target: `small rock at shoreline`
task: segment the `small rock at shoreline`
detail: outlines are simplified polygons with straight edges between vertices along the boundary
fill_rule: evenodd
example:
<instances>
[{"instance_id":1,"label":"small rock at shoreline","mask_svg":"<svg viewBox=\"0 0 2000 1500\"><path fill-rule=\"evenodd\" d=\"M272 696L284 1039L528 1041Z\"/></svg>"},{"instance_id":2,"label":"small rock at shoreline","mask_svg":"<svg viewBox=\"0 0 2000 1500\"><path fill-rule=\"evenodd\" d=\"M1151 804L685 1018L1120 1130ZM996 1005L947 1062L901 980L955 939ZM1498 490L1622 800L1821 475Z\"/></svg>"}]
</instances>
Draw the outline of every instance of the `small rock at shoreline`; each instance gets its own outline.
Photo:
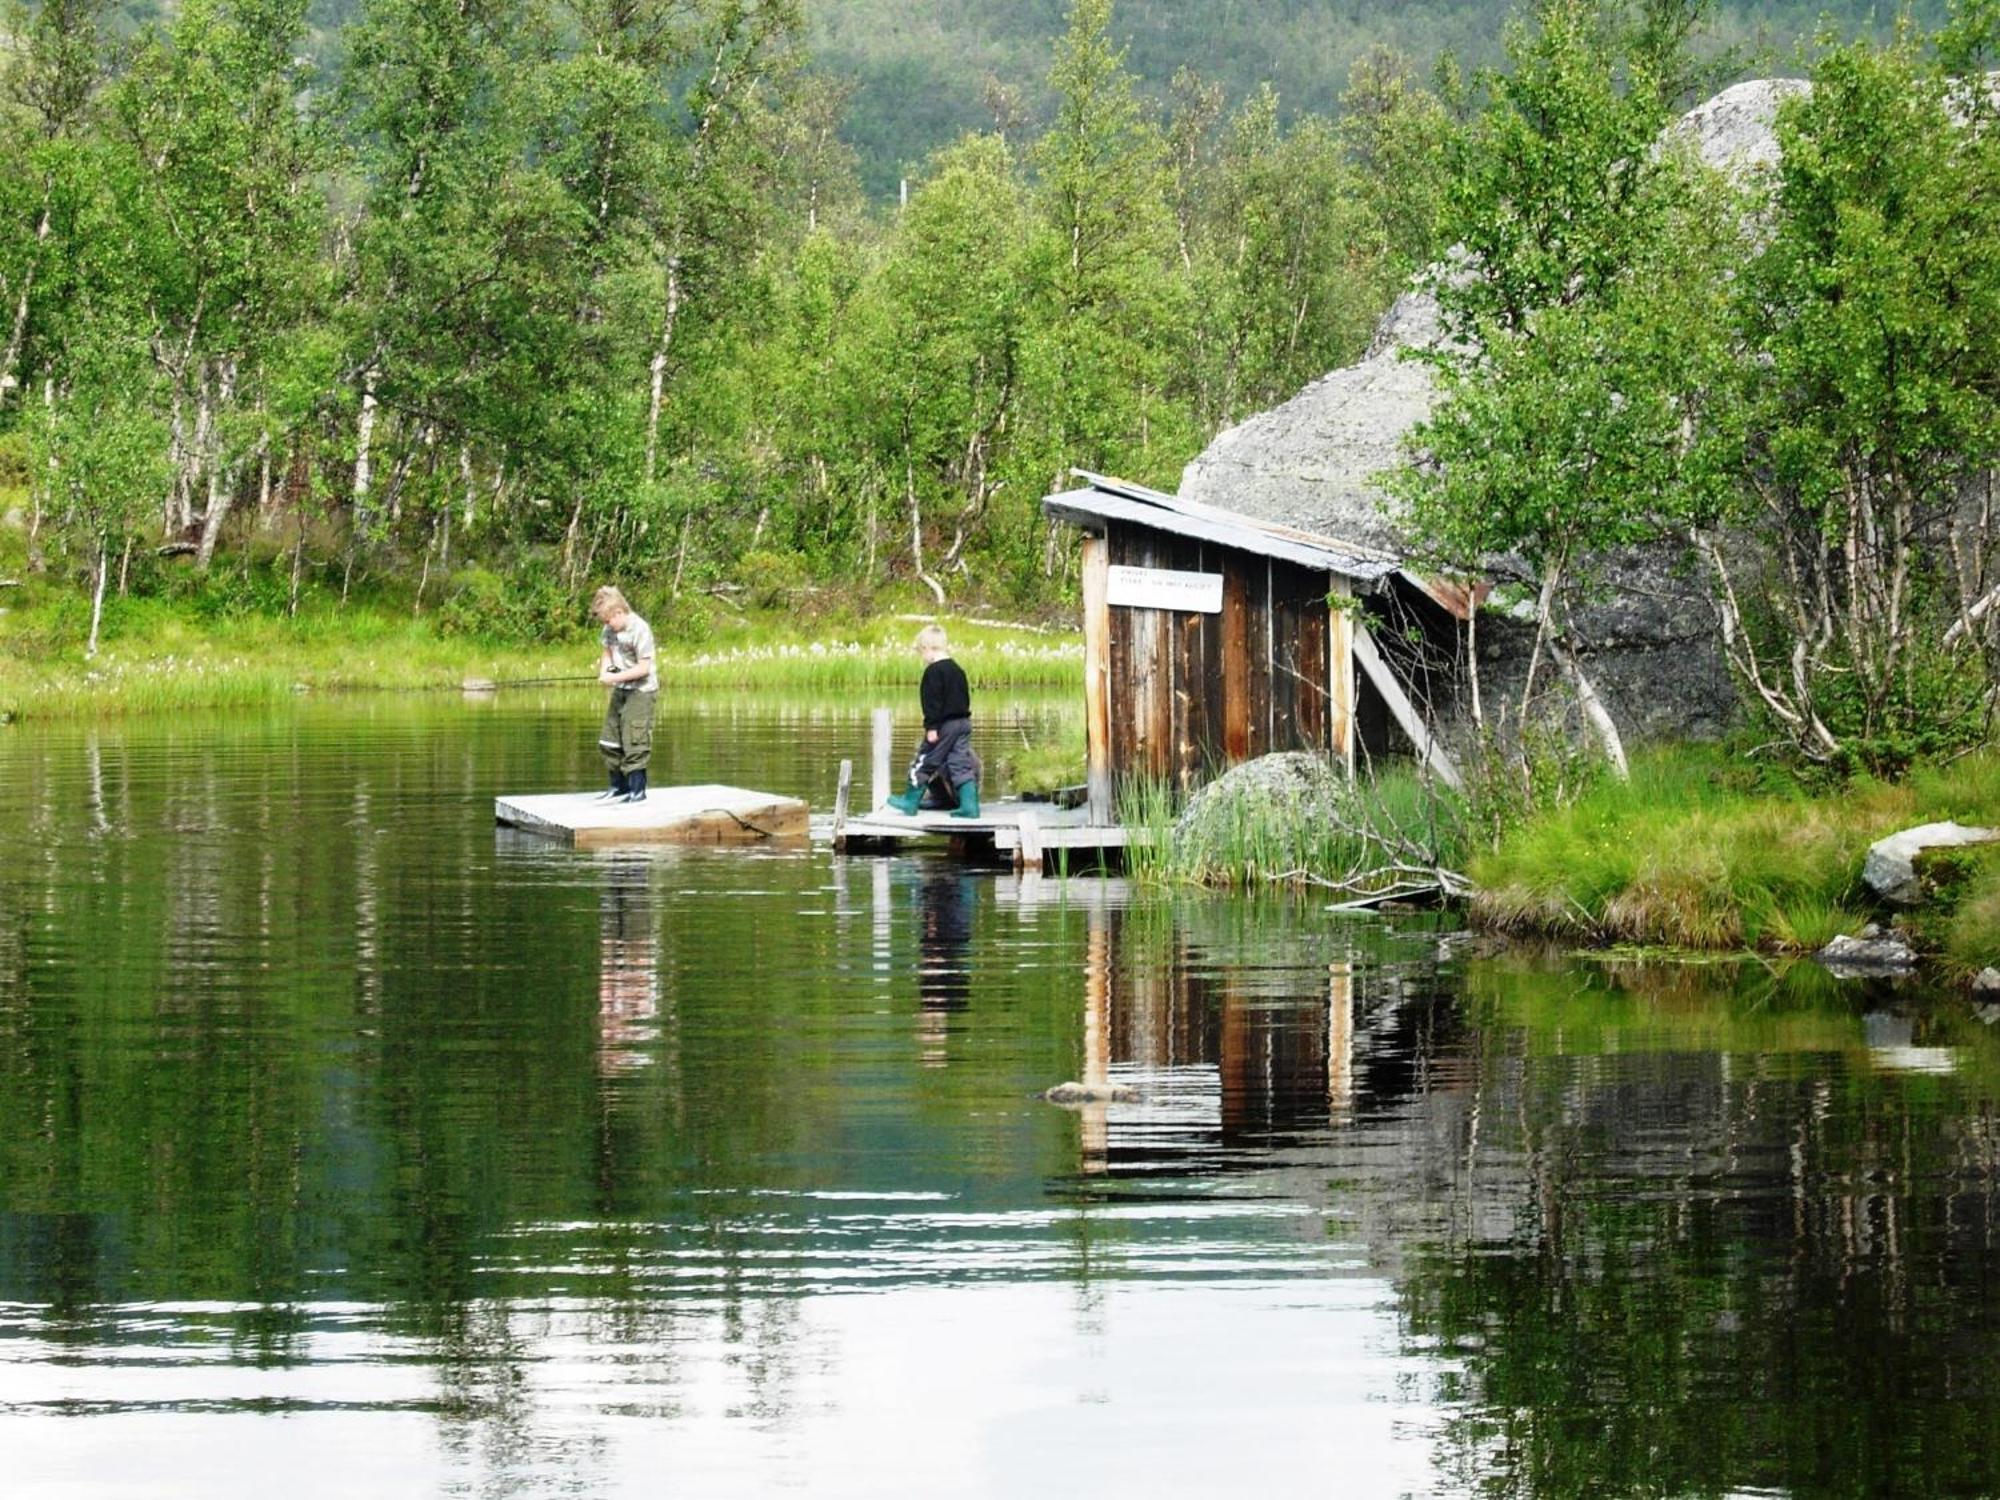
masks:
<instances>
[{"instance_id":1,"label":"small rock at shoreline","mask_svg":"<svg viewBox=\"0 0 2000 1500\"><path fill-rule=\"evenodd\" d=\"M1993 994L2000 993L2000 968L1989 966L1979 971L1972 981L1972 988L1975 993L1984 994Z\"/></svg>"},{"instance_id":2,"label":"small rock at shoreline","mask_svg":"<svg viewBox=\"0 0 2000 1500\"><path fill-rule=\"evenodd\" d=\"M1049 1088L1041 1097L1048 1102L1065 1105L1134 1102L1138 1099L1137 1091L1126 1085L1110 1083L1083 1083L1072 1081Z\"/></svg>"},{"instance_id":3,"label":"small rock at shoreline","mask_svg":"<svg viewBox=\"0 0 2000 1500\"><path fill-rule=\"evenodd\" d=\"M1895 937L1859 938L1842 935L1837 937L1812 956L1839 979L1899 975L1911 972L1916 967L1916 956L1908 945Z\"/></svg>"}]
</instances>

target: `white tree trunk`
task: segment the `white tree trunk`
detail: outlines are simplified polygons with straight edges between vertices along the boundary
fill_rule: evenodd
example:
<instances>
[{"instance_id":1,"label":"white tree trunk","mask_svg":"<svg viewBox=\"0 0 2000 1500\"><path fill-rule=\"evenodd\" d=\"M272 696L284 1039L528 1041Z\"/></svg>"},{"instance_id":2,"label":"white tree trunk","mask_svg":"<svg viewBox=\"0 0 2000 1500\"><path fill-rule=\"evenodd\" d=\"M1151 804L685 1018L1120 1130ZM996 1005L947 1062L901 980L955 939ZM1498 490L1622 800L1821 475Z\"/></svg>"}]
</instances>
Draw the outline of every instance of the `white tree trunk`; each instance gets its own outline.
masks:
<instances>
[{"instance_id":1,"label":"white tree trunk","mask_svg":"<svg viewBox=\"0 0 2000 1500\"><path fill-rule=\"evenodd\" d=\"M191 522L191 505L187 492L187 476L186 455L188 450L184 414L184 395L176 378L171 396L169 438L169 462L173 477L166 506L165 529L170 536L183 532Z\"/></svg>"},{"instance_id":2,"label":"white tree trunk","mask_svg":"<svg viewBox=\"0 0 2000 1500\"><path fill-rule=\"evenodd\" d=\"M87 659L94 659L99 649L99 637L108 566L108 541L104 534L100 533L95 575L90 630L85 654Z\"/></svg>"},{"instance_id":3,"label":"white tree trunk","mask_svg":"<svg viewBox=\"0 0 2000 1500\"><path fill-rule=\"evenodd\" d=\"M377 415L377 405L374 376L372 372L365 378L357 423L357 450L352 485L352 506L353 522L357 532L366 528L372 473L372 443Z\"/></svg>"},{"instance_id":4,"label":"white tree trunk","mask_svg":"<svg viewBox=\"0 0 2000 1500\"><path fill-rule=\"evenodd\" d=\"M196 560L198 569L206 571L211 564L221 529L234 500L236 474L234 466L224 464L218 418L210 419L210 442L208 455L208 490L201 537ZM233 398L236 372L236 359L232 356L222 361L216 404L218 408L226 408Z\"/></svg>"},{"instance_id":5,"label":"white tree trunk","mask_svg":"<svg viewBox=\"0 0 2000 1500\"><path fill-rule=\"evenodd\" d=\"M666 268L667 284L662 334L650 367L651 382L644 469L645 480L649 487L655 480L659 426L663 408L665 375L681 302L680 256L676 253L668 257Z\"/></svg>"},{"instance_id":6,"label":"white tree trunk","mask_svg":"<svg viewBox=\"0 0 2000 1500\"><path fill-rule=\"evenodd\" d=\"M1615 723L1593 685L1583 670L1575 652L1567 640L1559 636L1551 636L1550 650L1570 680L1586 720L1607 760L1620 780L1629 780L1629 764L1620 734Z\"/></svg>"},{"instance_id":7,"label":"white tree trunk","mask_svg":"<svg viewBox=\"0 0 2000 1500\"><path fill-rule=\"evenodd\" d=\"M32 259L24 272L22 285L16 304L9 340L0 361L0 396L10 391L18 384L16 371L30 308L30 298L35 278L36 264ZM45 197L35 236L37 247L46 241L51 228L51 218L46 188Z\"/></svg>"}]
</instances>

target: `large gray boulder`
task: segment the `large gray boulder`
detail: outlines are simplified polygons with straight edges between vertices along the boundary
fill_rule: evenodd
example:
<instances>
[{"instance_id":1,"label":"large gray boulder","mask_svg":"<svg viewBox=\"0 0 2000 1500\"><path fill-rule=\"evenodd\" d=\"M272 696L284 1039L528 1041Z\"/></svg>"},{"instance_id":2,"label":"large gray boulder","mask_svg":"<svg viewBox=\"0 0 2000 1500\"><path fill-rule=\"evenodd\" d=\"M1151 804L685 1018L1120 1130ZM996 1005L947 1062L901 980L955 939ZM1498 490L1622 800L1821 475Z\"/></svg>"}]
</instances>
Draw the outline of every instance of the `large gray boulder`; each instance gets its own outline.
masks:
<instances>
[{"instance_id":1,"label":"large gray boulder","mask_svg":"<svg viewBox=\"0 0 2000 1500\"><path fill-rule=\"evenodd\" d=\"M1353 783L1325 756L1305 752L1279 752L1240 763L1200 788L1189 800L1176 822L1175 837L1184 849L1221 849L1229 847L1239 829L1256 827L1298 838L1300 861L1326 825L1344 820L1354 801Z\"/></svg>"},{"instance_id":2,"label":"large gray boulder","mask_svg":"<svg viewBox=\"0 0 2000 1500\"><path fill-rule=\"evenodd\" d=\"M1399 297L1382 320L1362 361L1319 378L1290 400L1223 432L1185 468L1178 493L1184 498L1394 553L1409 550L1410 540L1375 480L1400 461L1404 433L1428 416L1434 400L1435 378L1431 367L1406 355L1434 347L1441 335L1439 306L1429 294L1412 290Z\"/></svg>"},{"instance_id":3,"label":"large gray boulder","mask_svg":"<svg viewBox=\"0 0 2000 1500\"><path fill-rule=\"evenodd\" d=\"M1430 413L1436 394L1432 367L1411 355L1435 349L1444 336L1438 305L1428 293L1414 289L1399 297L1381 321L1361 361L1320 378L1291 399L1222 433L1184 469L1179 494L1200 503L1405 555L1423 550L1379 482L1401 460L1404 436ZM1736 691L1718 649L1707 591L1674 546L1627 550L1603 561L1601 583L1575 613L1591 678L1623 730L1643 738L1708 738L1726 731L1736 712ZM1781 103L1810 85L1783 79L1739 83L1690 111L1670 130L1669 139L1689 140L1705 161L1742 179L1768 171L1780 158L1774 123ZM1481 671L1489 710L1518 696L1534 635L1533 626L1490 611L1480 619ZM1504 584L1519 567L1495 558L1488 576ZM1462 707L1446 729L1448 738L1463 730Z\"/></svg>"},{"instance_id":4,"label":"large gray boulder","mask_svg":"<svg viewBox=\"0 0 2000 1500\"><path fill-rule=\"evenodd\" d=\"M2000 830L1962 825L1950 820L1914 827L1883 838L1872 845L1865 858L1862 875L1864 883L1887 903L1904 906L1919 905L1924 899L1922 883L1915 866L1918 857L1929 850L1982 844L2000 841Z\"/></svg>"},{"instance_id":5,"label":"large gray boulder","mask_svg":"<svg viewBox=\"0 0 2000 1500\"><path fill-rule=\"evenodd\" d=\"M1225 431L1185 467L1178 493L1186 499L1392 551L1413 549L1377 480L1401 460L1404 434L1429 414L1436 393L1431 367L1407 356L1437 347L1443 336L1439 306L1428 293L1414 289L1398 297L1381 321L1361 361L1315 380L1292 399ZM1810 86L1799 80L1755 80L1736 85L1685 114L1669 134L1692 142L1704 160L1738 177L1767 170L1779 160L1774 124L1780 103Z\"/></svg>"}]
</instances>

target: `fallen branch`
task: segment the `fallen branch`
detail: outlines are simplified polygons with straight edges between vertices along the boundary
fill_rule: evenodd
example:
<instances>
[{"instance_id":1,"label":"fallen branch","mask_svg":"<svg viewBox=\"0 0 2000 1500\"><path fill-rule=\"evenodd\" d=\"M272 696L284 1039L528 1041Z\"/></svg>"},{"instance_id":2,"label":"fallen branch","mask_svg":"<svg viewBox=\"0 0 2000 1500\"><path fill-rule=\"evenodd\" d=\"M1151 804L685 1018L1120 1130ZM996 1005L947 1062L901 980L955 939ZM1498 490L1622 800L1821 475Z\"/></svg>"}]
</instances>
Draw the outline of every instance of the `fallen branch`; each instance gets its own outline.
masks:
<instances>
[{"instance_id":1,"label":"fallen branch","mask_svg":"<svg viewBox=\"0 0 2000 1500\"><path fill-rule=\"evenodd\" d=\"M1948 650L1952 648L1997 605L2000 605L2000 586L1996 586L1968 607L1962 614L1947 630L1942 639L1943 646Z\"/></svg>"}]
</instances>

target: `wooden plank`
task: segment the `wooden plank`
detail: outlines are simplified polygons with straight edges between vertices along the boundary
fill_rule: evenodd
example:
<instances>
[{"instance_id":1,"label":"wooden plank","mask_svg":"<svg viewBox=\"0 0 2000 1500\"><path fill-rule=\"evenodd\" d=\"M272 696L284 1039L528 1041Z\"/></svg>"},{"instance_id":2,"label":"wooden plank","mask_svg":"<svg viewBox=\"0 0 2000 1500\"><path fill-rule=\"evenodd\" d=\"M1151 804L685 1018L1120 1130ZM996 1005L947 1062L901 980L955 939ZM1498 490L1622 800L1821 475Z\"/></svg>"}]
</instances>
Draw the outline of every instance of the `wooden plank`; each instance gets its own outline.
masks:
<instances>
[{"instance_id":1,"label":"wooden plank","mask_svg":"<svg viewBox=\"0 0 2000 1500\"><path fill-rule=\"evenodd\" d=\"M1038 828L1036 838L1043 857L1053 850L1103 850L1127 848L1145 842L1145 832L1121 827L1077 827ZM1017 852L1021 846L1021 831L1017 826L991 829L994 848L1002 853Z\"/></svg>"},{"instance_id":2,"label":"wooden plank","mask_svg":"<svg viewBox=\"0 0 2000 1500\"><path fill-rule=\"evenodd\" d=\"M1290 568L1267 559L1266 566L1270 589L1270 614L1269 664L1271 685L1270 752L1303 750L1297 726L1299 654L1301 621L1295 596L1295 580Z\"/></svg>"},{"instance_id":3,"label":"wooden plank","mask_svg":"<svg viewBox=\"0 0 2000 1500\"><path fill-rule=\"evenodd\" d=\"M840 761L833 817L833 843L837 851L845 847L845 827L848 817L853 775L853 761L845 758Z\"/></svg>"},{"instance_id":4,"label":"wooden plank","mask_svg":"<svg viewBox=\"0 0 2000 1500\"><path fill-rule=\"evenodd\" d=\"M1295 631L1291 685L1293 732L1298 747L1320 754L1328 750L1328 699L1326 677L1329 575L1290 567L1290 609Z\"/></svg>"},{"instance_id":5,"label":"wooden plank","mask_svg":"<svg viewBox=\"0 0 2000 1500\"><path fill-rule=\"evenodd\" d=\"M1084 700L1086 717L1087 781L1086 803L1092 823L1107 824L1112 817L1112 791L1110 747L1110 624L1106 585L1108 569L1108 543L1104 537L1092 536L1084 539L1082 554L1082 578L1085 656Z\"/></svg>"},{"instance_id":6,"label":"wooden plank","mask_svg":"<svg viewBox=\"0 0 2000 1500\"><path fill-rule=\"evenodd\" d=\"M1324 584L1316 588L1303 610L1298 667L1299 677L1296 687L1297 717L1301 735L1309 747L1321 754L1329 749L1330 708L1327 679L1329 615Z\"/></svg>"},{"instance_id":7,"label":"wooden plank","mask_svg":"<svg viewBox=\"0 0 2000 1500\"><path fill-rule=\"evenodd\" d=\"M1131 655L1125 681L1118 686L1125 691L1126 714L1131 721L1132 747L1130 759L1124 770L1131 775L1155 779L1165 774L1165 747L1159 729L1158 708L1163 686L1161 615L1155 610L1124 609L1113 612L1126 618ZM1135 532L1129 544L1135 564L1150 567L1153 555L1150 535Z\"/></svg>"},{"instance_id":8,"label":"wooden plank","mask_svg":"<svg viewBox=\"0 0 2000 1500\"><path fill-rule=\"evenodd\" d=\"M892 711L884 706L871 711L871 807L879 807L885 804L891 794L891 763Z\"/></svg>"},{"instance_id":9,"label":"wooden plank","mask_svg":"<svg viewBox=\"0 0 2000 1500\"><path fill-rule=\"evenodd\" d=\"M1250 715L1252 702L1251 681L1249 582L1245 571L1249 555L1233 552L1226 558L1221 663L1223 728L1222 744L1226 762L1233 764L1248 758L1251 753Z\"/></svg>"},{"instance_id":10,"label":"wooden plank","mask_svg":"<svg viewBox=\"0 0 2000 1500\"><path fill-rule=\"evenodd\" d=\"M1330 753L1349 775L1353 774L1355 762L1355 693L1353 641L1353 617L1347 609L1329 611L1327 648L1330 715L1328 737Z\"/></svg>"},{"instance_id":11,"label":"wooden plank","mask_svg":"<svg viewBox=\"0 0 2000 1500\"><path fill-rule=\"evenodd\" d=\"M1248 612L1248 670L1246 676L1247 755L1254 759L1272 751L1271 730L1272 696L1271 692L1272 634L1269 559L1252 557L1248 561L1246 604Z\"/></svg>"},{"instance_id":12,"label":"wooden plank","mask_svg":"<svg viewBox=\"0 0 2000 1500\"><path fill-rule=\"evenodd\" d=\"M1135 729L1132 708L1132 677L1134 665L1132 634L1134 613L1127 610L1110 610L1107 601L1109 642L1107 681L1107 708L1109 715L1109 771L1113 786L1133 773L1135 764ZM1114 527L1107 532L1107 563L1127 561L1130 528Z\"/></svg>"},{"instance_id":13,"label":"wooden plank","mask_svg":"<svg viewBox=\"0 0 2000 1500\"><path fill-rule=\"evenodd\" d=\"M495 798L495 821L581 848L636 843L747 844L806 835L811 812L803 800L717 784L653 788L644 803L599 803L592 792L533 795Z\"/></svg>"},{"instance_id":14,"label":"wooden plank","mask_svg":"<svg viewBox=\"0 0 2000 1500\"><path fill-rule=\"evenodd\" d=\"M1204 612L1182 611L1169 618L1169 633L1173 655L1172 694L1169 706L1170 775L1183 792L1200 780L1201 760L1198 732L1202 717L1201 694L1203 690L1201 655L1202 627L1210 616ZM1200 542L1185 538L1175 538L1172 551L1177 570L1202 571Z\"/></svg>"},{"instance_id":15,"label":"wooden plank","mask_svg":"<svg viewBox=\"0 0 2000 1500\"><path fill-rule=\"evenodd\" d=\"M1396 722L1400 725L1423 760L1442 781L1455 790L1463 791L1463 781L1449 757L1410 702L1395 674L1381 656L1367 628L1356 621L1352 633L1352 647L1355 660L1376 688Z\"/></svg>"}]
</instances>

